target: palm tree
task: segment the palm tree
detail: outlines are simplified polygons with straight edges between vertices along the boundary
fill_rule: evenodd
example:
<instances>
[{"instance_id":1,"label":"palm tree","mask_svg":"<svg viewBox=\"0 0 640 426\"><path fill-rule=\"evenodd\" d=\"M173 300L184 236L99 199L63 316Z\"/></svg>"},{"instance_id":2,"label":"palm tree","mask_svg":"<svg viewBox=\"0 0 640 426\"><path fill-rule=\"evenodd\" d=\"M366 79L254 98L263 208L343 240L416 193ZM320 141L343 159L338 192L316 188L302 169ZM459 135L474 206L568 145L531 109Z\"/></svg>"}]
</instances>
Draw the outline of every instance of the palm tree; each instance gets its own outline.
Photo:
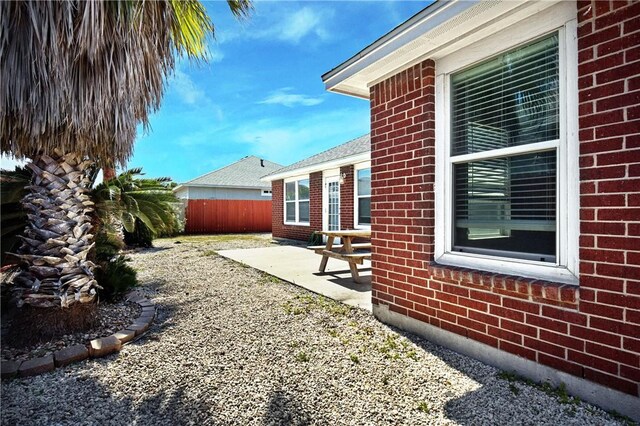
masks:
<instances>
[{"instance_id":1,"label":"palm tree","mask_svg":"<svg viewBox=\"0 0 640 426\"><path fill-rule=\"evenodd\" d=\"M174 68L176 54L193 59L206 59L206 38L214 29L203 5L193 0L129 1L125 2L64 0L47 2L33 1L0 2L0 152L33 160L28 166L33 176L23 201L29 220L18 255L24 267L14 283L14 294L18 305L27 304L40 307L67 307L78 302L94 302L97 284L93 272L95 266L87 257L94 244L92 218L94 206L88 195L88 168L95 162L103 166L124 165L131 154L137 125L141 123L148 128L148 114L160 106L165 79ZM251 8L250 0L228 0L231 11L237 16L245 16Z\"/></svg>"}]
</instances>

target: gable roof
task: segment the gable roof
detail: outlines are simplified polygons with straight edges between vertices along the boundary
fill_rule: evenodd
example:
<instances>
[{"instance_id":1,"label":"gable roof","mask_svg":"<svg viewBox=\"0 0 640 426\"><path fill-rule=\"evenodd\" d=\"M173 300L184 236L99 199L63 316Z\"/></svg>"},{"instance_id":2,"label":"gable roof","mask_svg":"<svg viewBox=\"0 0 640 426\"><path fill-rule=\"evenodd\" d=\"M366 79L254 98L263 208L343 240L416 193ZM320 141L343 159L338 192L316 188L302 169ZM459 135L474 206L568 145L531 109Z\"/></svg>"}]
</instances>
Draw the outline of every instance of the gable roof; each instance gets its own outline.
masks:
<instances>
[{"instance_id":1,"label":"gable roof","mask_svg":"<svg viewBox=\"0 0 640 426\"><path fill-rule=\"evenodd\" d=\"M277 170L272 174L265 176L263 180L268 181L272 181L281 179L299 174L306 174L314 172L338 167L356 162L370 161L370 135L367 134L350 141Z\"/></svg>"},{"instance_id":2,"label":"gable roof","mask_svg":"<svg viewBox=\"0 0 640 426\"><path fill-rule=\"evenodd\" d=\"M173 190L183 187L191 186L202 187L228 187L245 188L270 189L270 185L260 180L261 177L282 168L282 165L261 159L255 156L247 156L236 162L223 167L217 170L208 173L180 185Z\"/></svg>"}]
</instances>

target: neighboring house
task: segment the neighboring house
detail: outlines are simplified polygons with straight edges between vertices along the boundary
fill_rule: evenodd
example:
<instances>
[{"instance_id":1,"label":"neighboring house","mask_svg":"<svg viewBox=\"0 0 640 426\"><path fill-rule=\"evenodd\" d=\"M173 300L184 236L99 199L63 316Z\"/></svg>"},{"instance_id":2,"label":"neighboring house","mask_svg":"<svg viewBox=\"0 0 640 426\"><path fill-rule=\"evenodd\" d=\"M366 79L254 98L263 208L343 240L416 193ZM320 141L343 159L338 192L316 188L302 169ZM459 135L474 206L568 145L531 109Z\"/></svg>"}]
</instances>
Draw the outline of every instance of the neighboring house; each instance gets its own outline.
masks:
<instances>
[{"instance_id":1,"label":"neighboring house","mask_svg":"<svg viewBox=\"0 0 640 426\"><path fill-rule=\"evenodd\" d=\"M639 419L640 409L640 1L555 1L533 2L493 1L441 1L434 3L322 77L329 91L365 98L371 105L372 235L372 309L377 318L484 361L537 380L565 384L571 393Z\"/></svg>"},{"instance_id":2,"label":"neighboring house","mask_svg":"<svg viewBox=\"0 0 640 426\"><path fill-rule=\"evenodd\" d=\"M262 179L270 183L273 191L272 237L309 241L313 231L364 228L369 228L371 223L370 208L371 196L370 175L370 139L368 134L283 168Z\"/></svg>"},{"instance_id":3,"label":"neighboring house","mask_svg":"<svg viewBox=\"0 0 640 426\"><path fill-rule=\"evenodd\" d=\"M173 191L177 197L186 200L186 233L264 232L271 231L271 188L269 184L260 180L261 177L281 168L281 165L252 156L247 156L239 161L191 180L176 187Z\"/></svg>"}]
</instances>

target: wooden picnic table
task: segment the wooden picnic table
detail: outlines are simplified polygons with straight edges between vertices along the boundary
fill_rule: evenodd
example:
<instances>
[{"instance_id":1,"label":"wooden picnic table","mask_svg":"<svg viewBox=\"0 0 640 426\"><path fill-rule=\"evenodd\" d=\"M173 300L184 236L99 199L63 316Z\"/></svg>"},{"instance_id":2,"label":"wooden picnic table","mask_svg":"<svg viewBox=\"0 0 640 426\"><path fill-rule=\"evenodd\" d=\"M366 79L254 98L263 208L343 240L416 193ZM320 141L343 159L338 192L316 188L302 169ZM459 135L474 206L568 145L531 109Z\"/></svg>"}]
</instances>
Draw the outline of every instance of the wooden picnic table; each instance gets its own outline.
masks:
<instances>
[{"instance_id":1,"label":"wooden picnic table","mask_svg":"<svg viewBox=\"0 0 640 426\"><path fill-rule=\"evenodd\" d=\"M364 259L371 259L371 243L354 243L353 240L357 238L371 238L371 230L341 230L339 231L315 231L316 234L327 236L327 243L323 246L309 246L308 248L313 250L318 254L322 255L319 271L324 273L329 257L348 262L353 280L359 284L360 280L357 265L363 263ZM339 237L343 243L339 245L334 245L334 240Z\"/></svg>"}]
</instances>

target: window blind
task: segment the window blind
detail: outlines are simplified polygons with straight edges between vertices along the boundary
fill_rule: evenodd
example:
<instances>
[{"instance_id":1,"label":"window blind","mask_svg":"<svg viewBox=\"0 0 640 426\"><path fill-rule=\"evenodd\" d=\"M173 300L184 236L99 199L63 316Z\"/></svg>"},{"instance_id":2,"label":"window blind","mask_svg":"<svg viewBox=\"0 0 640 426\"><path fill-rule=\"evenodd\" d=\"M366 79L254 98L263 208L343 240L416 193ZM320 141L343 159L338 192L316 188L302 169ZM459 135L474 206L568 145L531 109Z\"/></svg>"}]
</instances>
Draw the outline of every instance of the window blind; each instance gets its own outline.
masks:
<instances>
[{"instance_id":1,"label":"window blind","mask_svg":"<svg viewBox=\"0 0 640 426\"><path fill-rule=\"evenodd\" d=\"M559 104L558 99L559 69L558 37L555 33L522 48L502 54L451 76L452 124L451 130L452 148L452 155L466 154L550 140L559 139Z\"/></svg>"}]
</instances>

